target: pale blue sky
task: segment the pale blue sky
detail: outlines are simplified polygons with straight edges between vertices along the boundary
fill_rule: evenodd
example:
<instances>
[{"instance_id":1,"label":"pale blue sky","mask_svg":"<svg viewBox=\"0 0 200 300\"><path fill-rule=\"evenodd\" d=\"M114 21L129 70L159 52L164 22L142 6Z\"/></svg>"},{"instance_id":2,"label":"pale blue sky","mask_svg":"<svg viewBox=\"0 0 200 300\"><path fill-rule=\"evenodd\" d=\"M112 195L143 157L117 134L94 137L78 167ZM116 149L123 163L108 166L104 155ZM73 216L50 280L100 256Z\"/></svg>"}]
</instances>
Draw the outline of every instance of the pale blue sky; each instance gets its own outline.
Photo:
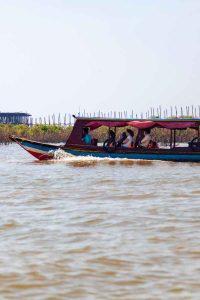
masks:
<instances>
[{"instance_id":1,"label":"pale blue sky","mask_svg":"<svg viewBox=\"0 0 200 300\"><path fill-rule=\"evenodd\" d=\"M200 0L158 0L92 0L70 0L0 0L0 111L27 111L36 116L41 116L61 112L78 112L79 108L91 112L101 110L123 110L146 111L150 106L191 105L200 105Z\"/></svg>"}]
</instances>

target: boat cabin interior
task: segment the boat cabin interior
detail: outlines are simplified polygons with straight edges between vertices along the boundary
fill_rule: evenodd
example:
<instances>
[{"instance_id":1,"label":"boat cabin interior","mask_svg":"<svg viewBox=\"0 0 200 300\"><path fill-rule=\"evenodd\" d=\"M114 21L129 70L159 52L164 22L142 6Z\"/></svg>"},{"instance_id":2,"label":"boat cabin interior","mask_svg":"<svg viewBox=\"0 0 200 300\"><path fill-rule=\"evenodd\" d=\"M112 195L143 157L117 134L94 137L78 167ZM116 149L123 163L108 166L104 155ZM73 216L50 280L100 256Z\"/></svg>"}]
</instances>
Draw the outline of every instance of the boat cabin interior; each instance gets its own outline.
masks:
<instances>
[{"instance_id":1,"label":"boat cabin interior","mask_svg":"<svg viewBox=\"0 0 200 300\"><path fill-rule=\"evenodd\" d=\"M65 148L76 148L108 152L136 152L179 151L200 151L200 119L183 119L179 118L169 119L145 119L141 120L135 119L119 119L97 118L78 117L74 116L76 120L71 133L64 147ZM188 129L192 129L193 135L192 139L183 145L177 144L177 137L179 132L185 131ZM164 131L168 131L168 145L164 146L160 144L159 137ZM106 128L104 139L99 140L95 135L95 131L101 127ZM127 134L134 136L127 148L124 144L124 141L127 140ZM149 139L147 144L143 145L141 142L144 138L145 134L147 134ZM159 128L159 136L150 133L156 128ZM125 140L120 143L119 142L120 138L123 140L123 134Z\"/></svg>"}]
</instances>

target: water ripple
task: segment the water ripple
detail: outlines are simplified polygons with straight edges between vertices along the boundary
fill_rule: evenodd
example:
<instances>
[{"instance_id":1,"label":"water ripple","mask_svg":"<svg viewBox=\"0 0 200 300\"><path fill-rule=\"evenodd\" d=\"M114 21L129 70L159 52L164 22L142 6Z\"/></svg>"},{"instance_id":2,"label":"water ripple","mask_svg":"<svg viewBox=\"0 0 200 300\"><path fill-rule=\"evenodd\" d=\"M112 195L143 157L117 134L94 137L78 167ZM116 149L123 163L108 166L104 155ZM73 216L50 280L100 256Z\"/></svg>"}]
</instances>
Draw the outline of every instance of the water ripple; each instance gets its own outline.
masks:
<instances>
[{"instance_id":1,"label":"water ripple","mask_svg":"<svg viewBox=\"0 0 200 300\"><path fill-rule=\"evenodd\" d=\"M0 184L1 188L0 203L0 299L62 299L114 300L153 299L199 299L200 249L199 235L200 191L199 187L200 173L200 164L139 161L67 157L49 162L37 162L14 144L9 146L0 146Z\"/></svg>"}]
</instances>

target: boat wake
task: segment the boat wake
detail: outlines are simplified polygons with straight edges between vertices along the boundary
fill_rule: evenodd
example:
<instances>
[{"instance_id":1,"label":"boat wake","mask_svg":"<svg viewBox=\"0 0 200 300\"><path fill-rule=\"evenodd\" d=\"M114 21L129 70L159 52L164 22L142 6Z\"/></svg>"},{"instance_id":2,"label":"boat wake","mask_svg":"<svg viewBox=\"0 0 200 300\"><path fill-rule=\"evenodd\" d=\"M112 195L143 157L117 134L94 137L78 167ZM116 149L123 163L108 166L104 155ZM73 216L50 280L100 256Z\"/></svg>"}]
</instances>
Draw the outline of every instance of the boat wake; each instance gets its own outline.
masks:
<instances>
[{"instance_id":1,"label":"boat wake","mask_svg":"<svg viewBox=\"0 0 200 300\"><path fill-rule=\"evenodd\" d=\"M153 161L147 160L138 160L123 158L107 158L109 157L104 158L89 156L75 156L71 154L67 153L61 149L59 149L54 152L54 162L66 162L76 167L84 167L98 165L96 164L119 165L131 166L134 165L146 165L144 166L152 165Z\"/></svg>"},{"instance_id":2,"label":"boat wake","mask_svg":"<svg viewBox=\"0 0 200 300\"><path fill-rule=\"evenodd\" d=\"M54 159L57 160L62 160L66 158L74 157L74 156L66 152L59 148L59 149L54 152Z\"/></svg>"}]
</instances>

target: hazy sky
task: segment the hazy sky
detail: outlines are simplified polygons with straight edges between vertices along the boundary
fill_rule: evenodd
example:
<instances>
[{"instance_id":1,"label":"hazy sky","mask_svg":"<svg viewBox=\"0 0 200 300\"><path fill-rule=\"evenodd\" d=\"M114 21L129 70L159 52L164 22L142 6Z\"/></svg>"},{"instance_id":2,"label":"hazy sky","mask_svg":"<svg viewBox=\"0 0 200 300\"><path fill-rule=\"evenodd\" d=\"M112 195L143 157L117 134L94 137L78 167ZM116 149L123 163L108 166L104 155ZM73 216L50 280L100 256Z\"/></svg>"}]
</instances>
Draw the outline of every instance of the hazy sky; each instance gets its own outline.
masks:
<instances>
[{"instance_id":1,"label":"hazy sky","mask_svg":"<svg viewBox=\"0 0 200 300\"><path fill-rule=\"evenodd\" d=\"M0 0L0 111L27 111L36 116L41 116L59 112L63 113L74 112L85 109L89 112L101 110L127 110L144 111L151 106L161 106L200 104L200 0L195 0L109 0L23 0Z\"/></svg>"}]
</instances>

